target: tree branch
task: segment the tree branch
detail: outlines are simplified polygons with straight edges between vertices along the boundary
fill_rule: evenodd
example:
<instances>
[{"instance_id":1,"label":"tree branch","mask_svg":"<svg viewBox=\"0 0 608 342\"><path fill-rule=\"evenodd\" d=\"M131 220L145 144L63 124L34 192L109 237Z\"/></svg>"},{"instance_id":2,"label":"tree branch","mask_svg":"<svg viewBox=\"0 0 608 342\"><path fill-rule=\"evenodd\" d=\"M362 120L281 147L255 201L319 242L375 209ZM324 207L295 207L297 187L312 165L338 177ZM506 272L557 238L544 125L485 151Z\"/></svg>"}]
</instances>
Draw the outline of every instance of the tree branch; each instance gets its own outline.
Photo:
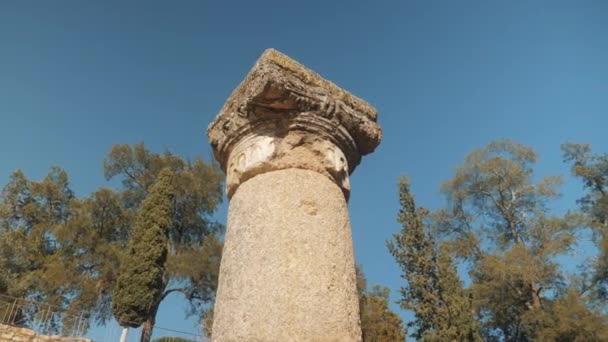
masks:
<instances>
[{"instance_id":1,"label":"tree branch","mask_svg":"<svg viewBox=\"0 0 608 342\"><path fill-rule=\"evenodd\" d=\"M187 288L171 288L173 289L169 289L165 290L160 299L160 301L164 300L164 298L173 292L180 292L185 295L183 296L189 297L189 293L187 292Z\"/></svg>"},{"instance_id":2,"label":"tree branch","mask_svg":"<svg viewBox=\"0 0 608 342\"><path fill-rule=\"evenodd\" d=\"M183 294L189 301L194 299L199 300L203 302L207 302L212 299L210 298L206 298L199 295L195 294L195 292L188 289L189 288L183 287L185 288L174 288L165 290L160 299L160 301L164 300L165 297L174 292L179 292Z\"/></svg>"}]
</instances>

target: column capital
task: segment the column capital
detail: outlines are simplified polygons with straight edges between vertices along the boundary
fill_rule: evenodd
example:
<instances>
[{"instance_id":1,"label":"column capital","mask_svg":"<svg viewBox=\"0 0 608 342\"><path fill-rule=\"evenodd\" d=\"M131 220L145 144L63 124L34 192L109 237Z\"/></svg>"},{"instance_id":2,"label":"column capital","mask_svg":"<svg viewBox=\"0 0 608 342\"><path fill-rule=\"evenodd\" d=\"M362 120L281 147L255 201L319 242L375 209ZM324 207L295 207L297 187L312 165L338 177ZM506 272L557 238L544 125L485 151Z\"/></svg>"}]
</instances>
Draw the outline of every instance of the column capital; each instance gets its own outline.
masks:
<instances>
[{"instance_id":1,"label":"column capital","mask_svg":"<svg viewBox=\"0 0 608 342\"><path fill-rule=\"evenodd\" d=\"M227 192L230 199L241 183L258 174L274 170L290 168L301 168L317 171L332 178L348 197L350 188L348 178L360 161L361 156L372 152L380 142L383 133L377 122L377 111L365 101L354 96L278 51L269 48L263 53L247 76L234 91L207 130L208 136L216 158L227 175Z\"/></svg>"}]
</instances>

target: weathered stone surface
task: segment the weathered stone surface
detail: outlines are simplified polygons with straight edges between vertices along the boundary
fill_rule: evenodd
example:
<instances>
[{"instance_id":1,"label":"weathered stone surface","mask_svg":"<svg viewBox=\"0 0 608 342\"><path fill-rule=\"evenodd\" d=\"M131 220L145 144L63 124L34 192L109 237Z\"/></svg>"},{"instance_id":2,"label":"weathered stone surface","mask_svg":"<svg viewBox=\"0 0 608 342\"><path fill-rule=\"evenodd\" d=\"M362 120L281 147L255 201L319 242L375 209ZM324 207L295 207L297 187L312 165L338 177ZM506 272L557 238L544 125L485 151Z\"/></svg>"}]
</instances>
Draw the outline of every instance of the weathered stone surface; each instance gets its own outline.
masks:
<instances>
[{"instance_id":1,"label":"weathered stone surface","mask_svg":"<svg viewBox=\"0 0 608 342\"><path fill-rule=\"evenodd\" d=\"M254 341L361 341L361 335L351 234L346 202L350 193L349 176L360 162L362 155L372 152L380 142L382 133L376 122L377 114L374 108L277 51L270 49L265 52L245 79L232 94L207 131L215 156L227 174L226 187L230 200L228 224L221 266L212 333L213 342Z\"/></svg>"},{"instance_id":2,"label":"weathered stone surface","mask_svg":"<svg viewBox=\"0 0 608 342\"><path fill-rule=\"evenodd\" d=\"M235 90L208 129L208 135L216 157L227 174L227 196L232 196L240 184L258 173L288 168L314 169L327 176L333 177L348 197L349 190L348 177L359 163L362 155L372 152L380 142L382 134L380 127L376 122L377 116L376 110L366 102L341 89L295 61L275 50L269 48L260 58L245 79Z\"/></svg>"},{"instance_id":3,"label":"weathered stone surface","mask_svg":"<svg viewBox=\"0 0 608 342\"><path fill-rule=\"evenodd\" d=\"M233 195L240 184L258 174L280 169L297 168L313 170L334 180L341 188L347 198L350 192L348 165L346 158L342 150L329 140L299 130L287 132L284 136L280 137L265 135L254 135L244 138L232 151L227 172L227 191L229 198Z\"/></svg>"},{"instance_id":4,"label":"weathered stone surface","mask_svg":"<svg viewBox=\"0 0 608 342\"><path fill-rule=\"evenodd\" d=\"M65 337L57 335L52 335L50 336L37 334L35 331L25 328L16 327L8 325L0 324L0 342L8 341L19 342L87 342L91 342L91 339L79 338Z\"/></svg>"},{"instance_id":5,"label":"weathered stone surface","mask_svg":"<svg viewBox=\"0 0 608 342\"><path fill-rule=\"evenodd\" d=\"M361 337L351 233L346 202L339 188L330 180L313 171L297 169L287 169L261 174L243 183L230 202L227 232L221 268L221 273L214 318L213 341L360 341Z\"/></svg>"}]
</instances>

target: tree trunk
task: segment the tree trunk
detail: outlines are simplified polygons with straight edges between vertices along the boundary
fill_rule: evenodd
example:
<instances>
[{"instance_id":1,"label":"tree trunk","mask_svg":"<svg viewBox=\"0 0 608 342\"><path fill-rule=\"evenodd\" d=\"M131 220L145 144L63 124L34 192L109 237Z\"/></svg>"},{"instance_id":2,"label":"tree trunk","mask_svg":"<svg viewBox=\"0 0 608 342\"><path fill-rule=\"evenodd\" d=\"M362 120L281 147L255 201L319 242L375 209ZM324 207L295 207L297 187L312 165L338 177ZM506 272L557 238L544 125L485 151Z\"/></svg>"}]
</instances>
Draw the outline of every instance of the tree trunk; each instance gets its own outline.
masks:
<instances>
[{"instance_id":1,"label":"tree trunk","mask_svg":"<svg viewBox=\"0 0 608 342\"><path fill-rule=\"evenodd\" d=\"M153 310L151 314L142 325L142 329L140 338L140 342L150 342L152 337L153 330L155 323L155 318L161 302L165 298L166 294L166 288L169 282L169 279L165 273L163 280L161 295L158 299ZM169 240L168 245L168 251L172 250L171 249L171 244Z\"/></svg>"},{"instance_id":2,"label":"tree trunk","mask_svg":"<svg viewBox=\"0 0 608 342\"><path fill-rule=\"evenodd\" d=\"M543 287L539 288L536 284L530 284L532 295L532 307L535 309L540 309L542 305L541 302L540 293Z\"/></svg>"},{"instance_id":3,"label":"tree trunk","mask_svg":"<svg viewBox=\"0 0 608 342\"><path fill-rule=\"evenodd\" d=\"M142 325L142 329L140 338L140 342L150 342L152 336L153 330L155 323L155 312L154 315L147 319Z\"/></svg>"},{"instance_id":4,"label":"tree trunk","mask_svg":"<svg viewBox=\"0 0 608 342\"><path fill-rule=\"evenodd\" d=\"M128 331L128 327L123 327L122 333L120 338L120 342L126 342L127 340Z\"/></svg>"},{"instance_id":5,"label":"tree trunk","mask_svg":"<svg viewBox=\"0 0 608 342\"><path fill-rule=\"evenodd\" d=\"M151 314L142 325L142 329L140 338L140 342L150 342L152 336L153 330L155 323L155 318L161 302L164 297L165 296L161 296L158 300ZM163 294L165 291L165 289L168 283L168 279L166 277L163 282Z\"/></svg>"}]
</instances>

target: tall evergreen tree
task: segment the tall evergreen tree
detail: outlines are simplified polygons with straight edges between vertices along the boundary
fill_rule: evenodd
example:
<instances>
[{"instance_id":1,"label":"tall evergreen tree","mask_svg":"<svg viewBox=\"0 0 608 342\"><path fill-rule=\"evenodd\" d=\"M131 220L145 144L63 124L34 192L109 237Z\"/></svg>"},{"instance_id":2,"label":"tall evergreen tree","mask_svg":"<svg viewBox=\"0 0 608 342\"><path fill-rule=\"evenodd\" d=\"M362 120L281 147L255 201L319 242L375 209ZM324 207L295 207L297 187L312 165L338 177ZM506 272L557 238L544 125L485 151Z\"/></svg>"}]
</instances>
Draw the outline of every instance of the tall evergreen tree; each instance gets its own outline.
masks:
<instances>
[{"instance_id":1,"label":"tall evergreen tree","mask_svg":"<svg viewBox=\"0 0 608 342\"><path fill-rule=\"evenodd\" d=\"M174 190L172 184L172 172L168 169L164 169L160 174L156 183L150 187L150 192L143 202L128 246L128 250L122 261L115 289L113 294L112 307L114 315L119 323L123 326L137 327L144 324L141 341L146 342L150 340L156 314L166 285L165 264L167 260L168 248L168 236L171 223L172 204L174 195Z\"/></svg>"},{"instance_id":2,"label":"tall evergreen tree","mask_svg":"<svg viewBox=\"0 0 608 342\"><path fill-rule=\"evenodd\" d=\"M393 234L393 241L388 242L389 251L395 258L403 272L402 277L408 283L400 288L401 298L399 302L402 308L414 312L415 318L413 322L408 323L408 327L413 329L411 336L418 340L423 338L426 333L434 329L435 310L438 302L437 287L437 261L433 243L425 231L423 221L429 212L415 206L414 199L410 192L409 180L403 176L399 183L399 196L401 208L397 220L403 227L399 234Z\"/></svg>"},{"instance_id":3,"label":"tall evergreen tree","mask_svg":"<svg viewBox=\"0 0 608 342\"><path fill-rule=\"evenodd\" d=\"M107 179L119 178L123 182L120 194L123 210L138 212L151 187L156 181L162 169L167 168L173 171L174 196L170 216L171 222L168 233L168 251L163 290L160 301L172 294L181 294L190 304L187 314L194 314L203 317L214 300L222 248L222 243L220 238L224 227L209 218L223 198L222 185L223 175L217 166L207 164L200 159L187 161L169 152L162 154L151 153L142 143L134 146L124 145L114 145L104 161L104 170Z\"/></svg>"},{"instance_id":4,"label":"tall evergreen tree","mask_svg":"<svg viewBox=\"0 0 608 342\"><path fill-rule=\"evenodd\" d=\"M440 301L436 309L437 313L434 330L432 333L428 334L428 341L482 341L480 333L480 325L476 318L470 295L470 291L464 290L456 269L447 247L444 243L440 243L439 250L437 256L437 288Z\"/></svg>"},{"instance_id":5,"label":"tall evergreen tree","mask_svg":"<svg viewBox=\"0 0 608 342\"><path fill-rule=\"evenodd\" d=\"M479 341L478 324L474 319L473 312L470 299L463 289L451 259L445 247L438 248L437 244L425 225L425 220L429 213L425 209L416 207L407 178L403 177L399 183L399 192L401 208L398 217L398 221L403 227L387 244L390 251L403 271L402 276L407 283L400 289L401 294L400 307L414 312L415 319L407 325L414 330L411 336L418 340L425 341Z\"/></svg>"}]
</instances>

